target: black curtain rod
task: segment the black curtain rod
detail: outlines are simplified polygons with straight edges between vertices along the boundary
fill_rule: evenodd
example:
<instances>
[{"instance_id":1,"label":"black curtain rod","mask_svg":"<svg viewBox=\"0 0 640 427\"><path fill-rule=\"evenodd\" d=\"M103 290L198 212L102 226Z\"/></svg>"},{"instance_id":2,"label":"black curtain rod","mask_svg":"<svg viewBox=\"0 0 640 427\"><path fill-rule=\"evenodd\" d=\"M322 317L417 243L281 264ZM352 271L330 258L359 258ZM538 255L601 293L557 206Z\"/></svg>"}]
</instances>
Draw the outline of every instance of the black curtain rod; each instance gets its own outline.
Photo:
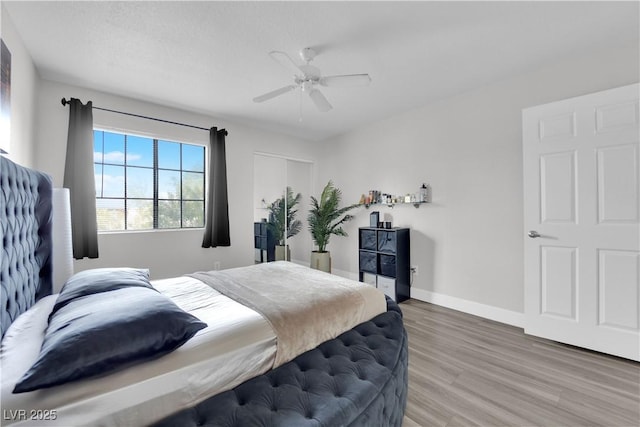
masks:
<instances>
[{"instance_id":1,"label":"black curtain rod","mask_svg":"<svg viewBox=\"0 0 640 427\"><path fill-rule=\"evenodd\" d=\"M188 124L161 119L146 116L137 114L131 113L110 109L92 106L93 109L101 110L140 118L157 121L181 126L193 128L206 131L210 131L210 129ZM68 101L64 98L62 98L61 102L63 106L66 106L70 101ZM222 129L225 133L225 137L228 134L226 130Z\"/></svg>"}]
</instances>

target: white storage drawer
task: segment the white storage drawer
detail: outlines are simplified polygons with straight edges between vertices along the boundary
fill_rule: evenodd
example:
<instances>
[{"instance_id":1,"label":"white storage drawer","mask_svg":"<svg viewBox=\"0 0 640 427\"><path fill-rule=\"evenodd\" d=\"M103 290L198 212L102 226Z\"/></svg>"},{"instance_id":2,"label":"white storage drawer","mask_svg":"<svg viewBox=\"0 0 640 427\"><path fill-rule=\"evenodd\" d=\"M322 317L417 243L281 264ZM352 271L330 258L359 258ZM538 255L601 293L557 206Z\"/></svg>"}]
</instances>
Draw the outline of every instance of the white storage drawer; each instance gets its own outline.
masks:
<instances>
[{"instance_id":1,"label":"white storage drawer","mask_svg":"<svg viewBox=\"0 0 640 427\"><path fill-rule=\"evenodd\" d=\"M363 273L362 276L363 277L362 282L377 288L377 282L376 278L377 278L376 274L367 273Z\"/></svg>"},{"instance_id":2,"label":"white storage drawer","mask_svg":"<svg viewBox=\"0 0 640 427\"><path fill-rule=\"evenodd\" d=\"M395 279L382 276L377 276L377 286L383 293L391 298L396 302L396 283Z\"/></svg>"}]
</instances>

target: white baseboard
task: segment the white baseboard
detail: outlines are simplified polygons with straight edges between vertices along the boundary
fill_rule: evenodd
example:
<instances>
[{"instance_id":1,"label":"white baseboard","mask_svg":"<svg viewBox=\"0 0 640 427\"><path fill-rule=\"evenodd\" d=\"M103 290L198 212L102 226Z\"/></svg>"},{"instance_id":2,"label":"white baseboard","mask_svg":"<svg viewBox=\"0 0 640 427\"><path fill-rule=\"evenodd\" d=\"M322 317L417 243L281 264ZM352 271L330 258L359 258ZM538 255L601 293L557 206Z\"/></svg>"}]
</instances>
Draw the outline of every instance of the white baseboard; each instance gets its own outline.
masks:
<instances>
[{"instance_id":1,"label":"white baseboard","mask_svg":"<svg viewBox=\"0 0 640 427\"><path fill-rule=\"evenodd\" d=\"M466 313L474 315L524 329L524 314L480 303L416 288L411 288L411 298L427 302ZM358 274L347 271L332 269L332 273L336 275L354 280L359 280Z\"/></svg>"},{"instance_id":2,"label":"white baseboard","mask_svg":"<svg viewBox=\"0 0 640 427\"><path fill-rule=\"evenodd\" d=\"M411 288L411 298L416 299L459 311L521 328L524 328L524 314L472 301L420 289L415 288Z\"/></svg>"}]
</instances>

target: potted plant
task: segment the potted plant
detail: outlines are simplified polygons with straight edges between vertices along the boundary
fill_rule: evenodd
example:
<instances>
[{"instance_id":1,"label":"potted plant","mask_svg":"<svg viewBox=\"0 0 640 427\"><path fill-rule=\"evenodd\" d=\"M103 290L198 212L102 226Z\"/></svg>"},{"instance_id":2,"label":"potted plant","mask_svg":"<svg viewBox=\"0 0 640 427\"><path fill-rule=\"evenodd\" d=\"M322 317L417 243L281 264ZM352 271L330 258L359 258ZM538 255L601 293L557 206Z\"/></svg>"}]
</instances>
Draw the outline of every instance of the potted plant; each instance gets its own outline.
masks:
<instances>
[{"instance_id":1,"label":"potted plant","mask_svg":"<svg viewBox=\"0 0 640 427\"><path fill-rule=\"evenodd\" d=\"M299 192L295 196L291 187L287 187L286 192L286 201L284 195L269 205L269 227L273 234L276 242L275 255L275 260L290 260L290 250L288 246L285 249L285 232L287 240L296 235L300 230L302 226L301 221L295 219L298 210L293 208L300 202L302 196Z\"/></svg>"},{"instance_id":2,"label":"potted plant","mask_svg":"<svg viewBox=\"0 0 640 427\"><path fill-rule=\"evenodd\" d=\"M359 205L355 204L340 208L339 207L342 195L340 190L333 185L332 181L329 181L323 190L319 201L311 195L311 208L309 211L308 219L309 229L312 235L313 240L318 249L312 252L311 259L311 267L317 269L327 272L331 272L331 261L330 254L326 249L328 243L331 235L344 236L348 235L341 226L353 218L353 216L345 213Z\"/></svg>"}]
</instances>

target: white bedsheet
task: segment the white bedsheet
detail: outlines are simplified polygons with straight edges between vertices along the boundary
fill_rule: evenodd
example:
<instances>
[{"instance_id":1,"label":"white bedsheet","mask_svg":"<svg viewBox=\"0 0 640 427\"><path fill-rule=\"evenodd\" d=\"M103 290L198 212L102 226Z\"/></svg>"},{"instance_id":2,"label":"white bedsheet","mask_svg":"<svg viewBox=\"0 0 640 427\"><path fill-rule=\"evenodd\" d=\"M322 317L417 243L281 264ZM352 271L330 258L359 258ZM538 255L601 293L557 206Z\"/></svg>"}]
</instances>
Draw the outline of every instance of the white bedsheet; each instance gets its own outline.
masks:
<instances>
[{"instance_id":1,"label":"white bedsheet","mask_svg":"<svg viewBox=\"0 0 640 427\"><path fill-rule=\"evenodd\" d=\"M47 317L55 302L57 294L44 298L14 322L5 336L0 351L1 405L2 411L0 424L20 426L32 425L63 426L89 425L94 426L133 426L149 424L181 409L192 406L210 396L232 388L247 380L271 369L276 353L276 337L270 325L260 314L220 294L194 278L181 277L152 282L155 288L172 298L175 303L209 325L174 352L155 360L137 365L102 377L76 381L53 388L18 394L11 393L15 384L37 358L47 324ZM55 420L30 420L32 414L38 417L46 415L48 411L55 411ZM26 413L15 412L22 408Z\"/></svg>"}]
</instances>

